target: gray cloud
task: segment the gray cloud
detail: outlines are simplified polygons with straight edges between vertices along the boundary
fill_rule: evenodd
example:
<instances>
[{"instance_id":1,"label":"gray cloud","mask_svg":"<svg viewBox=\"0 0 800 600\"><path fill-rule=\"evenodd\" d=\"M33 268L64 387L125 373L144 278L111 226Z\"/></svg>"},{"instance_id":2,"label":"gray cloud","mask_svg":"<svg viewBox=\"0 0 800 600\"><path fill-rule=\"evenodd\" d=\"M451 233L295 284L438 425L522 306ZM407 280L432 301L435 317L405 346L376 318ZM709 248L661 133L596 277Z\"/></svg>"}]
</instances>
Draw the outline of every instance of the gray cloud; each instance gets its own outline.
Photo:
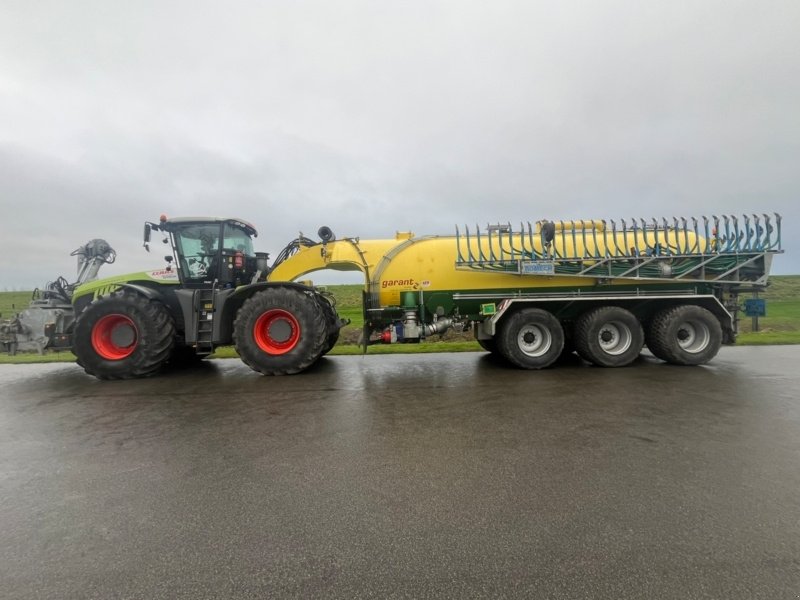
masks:
<instances>
[{"instance_id":1,"label":"gray cloud","mask_svg":"<svg viewBox=\"0 0 800 600\"><path fill-rule=\"evenodd\" d=\"M796 41L800 12L797 2L596 3L330 2L213 3L191 2L114 3L98 2L5 3L0 28L0 194L4 217L0 225L0 287L32 287L74 269L68 252L92 237L105 237L121 254L114 273L161 265L161 257L141 250L141 224L160 215L230 214L252 221L260 229L258 248L275 253L301 230L309 236L324 222L341 235L382 238L399 230L446 234L457 224L561 218L615 218L776 211L785 214L785 255L776 260L775 272L800 273L794 240L800 232L796 195L800 182L800 44Z\"/></svg>"}]
</instances>

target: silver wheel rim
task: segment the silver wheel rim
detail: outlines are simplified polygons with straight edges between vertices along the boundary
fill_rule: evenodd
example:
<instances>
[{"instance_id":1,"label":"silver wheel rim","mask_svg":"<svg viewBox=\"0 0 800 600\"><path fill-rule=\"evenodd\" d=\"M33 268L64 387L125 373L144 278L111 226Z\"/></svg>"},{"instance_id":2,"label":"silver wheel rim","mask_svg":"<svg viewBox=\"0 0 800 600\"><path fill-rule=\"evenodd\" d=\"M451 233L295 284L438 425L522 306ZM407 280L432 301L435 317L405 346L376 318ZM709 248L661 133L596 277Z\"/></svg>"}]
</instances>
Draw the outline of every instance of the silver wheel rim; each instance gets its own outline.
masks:
<instances>
[{"instance_id":1,"label":"silver wheel rim","mask_svg":"<svg viewBox=\"0 0 800 600\"><path fill-rule=\"evenodd\" d=\"M598 342L602 351L609 355L618 356L624 354L631 347L633 339L633 335L629 327L623 323L618 321L611 321L603 324L598 333Z\"/></svg>"},{"instance_id":2,"label":"silver wheel rim","mask_svg":"<svg viewBox=\"0 0 800 600\"><path fill-rule=\"evenodd\" d=\"M520 350L526 355L532 357L540 357L546 354L552 346L552 335L549 329L538 325L529 324L522 327L519 332L517 338L517 343Z\"/></svg>"},{"instance_id":3,"label":"silver wheel rim","mask_svg":"<svg viewBox=\"0 0 800 600\"><path fill-rule=\"evenodd\" d=\"M701 321L683 321L678 324L677 333L678 343L681 349L689 353L698 353L703 351L710 344L711 338L711 333L707 324Z\"/></svg>"}]
</instances>

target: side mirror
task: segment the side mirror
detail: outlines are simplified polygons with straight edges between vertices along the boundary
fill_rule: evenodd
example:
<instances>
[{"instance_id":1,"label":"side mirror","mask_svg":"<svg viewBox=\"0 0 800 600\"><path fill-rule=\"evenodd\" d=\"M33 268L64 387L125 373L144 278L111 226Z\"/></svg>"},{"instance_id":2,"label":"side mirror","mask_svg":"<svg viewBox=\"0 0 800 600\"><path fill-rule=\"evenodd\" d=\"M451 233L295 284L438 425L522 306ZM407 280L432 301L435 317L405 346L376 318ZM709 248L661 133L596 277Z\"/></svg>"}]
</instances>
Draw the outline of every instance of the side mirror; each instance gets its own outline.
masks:
<instances>
[{"instance_id":1,"label":"side mirror","mask_svg":"<svg viewBox=\"0 0 800 600\"><path fill-rule=\"evenodd\" d=\"M150 251L149 247L149 243L151 238L151 223L145 223L144 228L144 247L148 252Z\"/></svg>"}]
</instances>

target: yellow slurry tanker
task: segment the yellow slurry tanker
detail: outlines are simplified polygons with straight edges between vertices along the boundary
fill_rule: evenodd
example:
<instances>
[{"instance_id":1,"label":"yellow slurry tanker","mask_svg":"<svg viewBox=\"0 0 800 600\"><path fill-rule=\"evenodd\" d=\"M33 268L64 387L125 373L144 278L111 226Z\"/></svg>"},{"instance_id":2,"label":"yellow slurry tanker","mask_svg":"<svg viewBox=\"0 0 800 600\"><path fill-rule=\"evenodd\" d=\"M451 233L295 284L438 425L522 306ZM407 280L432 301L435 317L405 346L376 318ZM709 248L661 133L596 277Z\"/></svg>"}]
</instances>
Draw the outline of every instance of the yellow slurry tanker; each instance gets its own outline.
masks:
<instances>
[{"instance_id":1,"label":"yellow slurry tanker","mask_svg":"<svg viewBox=\"0 0 800 600\"><path fill-rule=\"evenodd\" d=\"M631 364L646 343L653 354L670 363L686 365L702 364L715 357L722 343L733 343L737 329L738 293L765 287L773 255L780 251L780 215L749 215L742 218L728 216L697 219L542 221L513 228L511 224L487 226L484 230L464 228L452 236L417 236L404 232L389 240L335 239L329 228L320 229L321 243L298 239L281 254L270 272L270 281L293 280L322 268L363 271L365 279L364 301L365 339L387 343L419 341L454 326L471 326L480 345L522 368L537 369L551 365L564 351L576 350L585 359L599 366L613 367Z\"/></svg>"},{"instance_id":2,"label":"yellow slurry tanker","mask_svg":"<svg viewBox=\"0 0 800 600\"><path fill-rule=\"evenodd\" d=\"M699 365L713 359L722 344L735 342L740 293L765 288L773 256L781 251L781 216L764 214L705 218L555 221L456 229L454 236L417 236L407 231L389 239L336 238L328 227L319 228L319 242L302 236L289 243L269 266L267 254L253 251L254 227L243 220L211 218L165 218L144 224L146 247L153 231L161 232L172 250L164 269L71 284L50 285L14 323L0 326L0 342L9 350L27 346L72 348L86 372L107 379L153 375L164 365L206 356L218 346L233 343L242 359L255 370L271 375L302 372L333 347L345 322L337 316L331 295L298 281L321 268L363 272L364 348L373 343L415 343L454 327L471 328L482 347L525 369L550 367L563 352L575 352L598 367L628 366L646 345L655 356L672 364ZM85 255L85 261L110 262L109 254Z\"/></svg>"}]
</instances>

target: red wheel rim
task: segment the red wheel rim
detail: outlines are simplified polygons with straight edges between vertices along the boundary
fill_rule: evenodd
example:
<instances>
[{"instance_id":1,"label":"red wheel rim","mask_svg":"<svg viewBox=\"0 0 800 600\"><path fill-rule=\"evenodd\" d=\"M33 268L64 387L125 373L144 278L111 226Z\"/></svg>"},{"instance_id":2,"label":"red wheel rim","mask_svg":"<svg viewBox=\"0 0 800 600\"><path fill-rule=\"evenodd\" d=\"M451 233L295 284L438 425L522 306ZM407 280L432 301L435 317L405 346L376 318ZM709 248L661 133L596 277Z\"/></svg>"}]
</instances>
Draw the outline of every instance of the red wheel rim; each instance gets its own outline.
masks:
<instances>
[{"instance_id":1,"label":"red wheel rim","mask_svg":"<svg viewBox=\"0 0 800 600\"><path fill-rule=\"evenodd\" d=\"M292 350L299 343L301 330L298 321L290 312L280 309L271 309L259 316L253 328L253 336L256 343L261 350L269 354L276 355L284 354Z\"/></svg>"},{"instance_id":2,"label":"red wheel rim","mask_svg":"<svg viewBox=\"0 0 800 600\"><path fill-rule=\"evenodd\" d=\"M138 332L132 319L124 315L115 314L102 317L95 325L92 331L91 340L92 345L97 354L107 360L121 360L131 355L135 350L138 344Z\"/></svg>"}]
</instances>

